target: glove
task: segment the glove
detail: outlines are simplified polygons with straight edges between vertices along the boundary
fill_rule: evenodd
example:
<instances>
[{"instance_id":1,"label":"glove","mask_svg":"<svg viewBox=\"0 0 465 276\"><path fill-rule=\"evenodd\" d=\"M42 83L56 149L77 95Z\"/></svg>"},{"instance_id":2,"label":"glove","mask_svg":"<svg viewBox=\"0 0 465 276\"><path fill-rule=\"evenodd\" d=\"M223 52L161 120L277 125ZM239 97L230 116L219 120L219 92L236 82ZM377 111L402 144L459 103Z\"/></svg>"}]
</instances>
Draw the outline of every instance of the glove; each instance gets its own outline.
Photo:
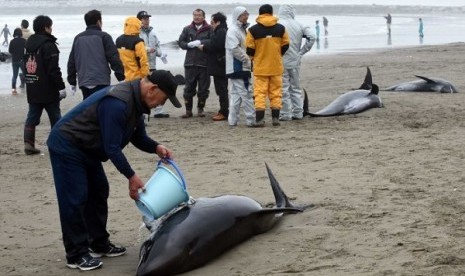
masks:
<instances>
[{"instance_id":1,"label":"glove","mask_svg":"<svg viewBox=\"0 0 465 276\"><path fill-rule=\"evenodd\" d=\"M190 48L194 48L200 45L201 43L201 41L199 40L194 40L196 41L192 41L187 44L188 47Z\"/></svg>"},{"instance_id":2,"label":"glove","mask_svg":"<svg viewBox=\"0 0 465 276\"><path fill-rule=\"evenodd\" d=\"M73 84L70 88L70 92L71 96L74 96L76 92L76 86L74 85Z\"/></svg>"},{"instance_id":3,"label":"glove","mask_svg":"<svg viewBox=\"0 0 465 276\"><path fill-rule=\"evenodd\" d=\"M59 91L59 100L61 100L65 98L66 98L67 92L66 94L66 89L63 89Z\"/></svg>"}]
</instances>

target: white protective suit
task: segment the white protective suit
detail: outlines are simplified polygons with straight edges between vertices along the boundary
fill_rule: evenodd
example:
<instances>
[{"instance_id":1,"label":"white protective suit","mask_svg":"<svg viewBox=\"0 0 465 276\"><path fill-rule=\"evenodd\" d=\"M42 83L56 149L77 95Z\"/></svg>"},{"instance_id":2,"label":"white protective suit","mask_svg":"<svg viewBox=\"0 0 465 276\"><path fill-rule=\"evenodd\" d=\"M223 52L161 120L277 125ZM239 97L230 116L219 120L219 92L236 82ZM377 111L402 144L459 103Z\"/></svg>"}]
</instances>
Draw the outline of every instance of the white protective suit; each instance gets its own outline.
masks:
<instances>
[{"instance_id":1,"label":"white protective suit","mask_svg":"<svg viewBox=\"0 0 465 276\"><path fill-rule=\"evenodd\" d=\"M300 66L302 56L310 50L315 42L315 38L309 26L305 26L295 20L295 10L293 6L285 4L280 6L279 11L279 23L285 26L290 38L290 43L289 48L283 57L284 71L283 75L282 98L282 108L280 114L280 120L286 121L294 119L303 119L303 95L300 83Z\"/></svg>"},{"instance_id":2,"label":"white protective suit","mask_svg":"<svg viewBox=\"0 0 465 276\"><path fill-rule=\"evenodd\" d=\"M246 33L246 27L241 22L237 20L240 15L246 11L245 7L239 6L234 9L232 15L232 23L227 32L225 45L226 51L226 74L230 81L231 85L230 89L228 122L230 126L236 126L239 120L240 109L242 102L245 116L246 116L246 126L252 126L255 122L255 110L253 100L253 95L251 77L251 63L250 59L246 53L245 43Z\"/></svg>"}]
</instances>

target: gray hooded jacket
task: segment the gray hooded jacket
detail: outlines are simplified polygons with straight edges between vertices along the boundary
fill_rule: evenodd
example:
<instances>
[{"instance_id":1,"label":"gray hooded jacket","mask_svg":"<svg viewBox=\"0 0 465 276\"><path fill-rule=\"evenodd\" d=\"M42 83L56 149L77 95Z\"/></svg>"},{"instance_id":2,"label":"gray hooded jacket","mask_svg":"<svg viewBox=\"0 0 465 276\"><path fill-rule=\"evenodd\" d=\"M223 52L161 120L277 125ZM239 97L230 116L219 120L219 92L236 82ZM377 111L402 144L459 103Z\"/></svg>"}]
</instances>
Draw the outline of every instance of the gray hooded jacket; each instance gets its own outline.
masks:
<instances>
[{"instance_id":1,"label":"gray hooded jacket","mask_svg":"<svg viewBox=\"0 0 465 276\"><path fill-rule=\"evenodd\" d=\"M246 11L246 7L239 6L234 9L232 15L232 23L226 34L225 49L226 47L226 73L227 77L232 78L247 78L251 76L251 62L246 52L245 41L246 35L246 31L248 24L244 25L239 21L237 20L240 15Z\"/></svg>"},{"instance_id":2,"label":"gray hooded jacket","mask_svg":"<svg viewBox=\"0 0 465 276\"><path fill-rule=\"evenodd\" d=\"M279 11L279 23L285 26L286 30L289 34L290 42L289 48L283 57L283 63L285 69L291 69L300 66L301 57L311 49L315 41L315 38L309 26L304 26L299 22L295 20L295 10L293 6L285 4L280 6ZM305 42L302 46L302 40L305 40Z\"/></svg>"}]
</instances>

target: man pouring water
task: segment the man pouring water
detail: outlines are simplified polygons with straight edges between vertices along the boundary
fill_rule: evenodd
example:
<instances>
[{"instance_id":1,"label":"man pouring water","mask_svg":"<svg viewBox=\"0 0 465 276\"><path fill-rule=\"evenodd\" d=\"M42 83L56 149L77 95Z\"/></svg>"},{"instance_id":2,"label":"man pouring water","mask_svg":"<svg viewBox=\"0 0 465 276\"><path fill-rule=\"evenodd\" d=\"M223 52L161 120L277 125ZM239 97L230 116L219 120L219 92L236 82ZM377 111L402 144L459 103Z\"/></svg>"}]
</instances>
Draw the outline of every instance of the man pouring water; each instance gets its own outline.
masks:
<instances>
[{"instance_id":1,"label":"man pouring water","mask_svg":"<svg viewBox=\"0 0 465 276\"><path fill-rule=\"evenodd\" d=\"M111 243L106 228L108 213L109 184L101 163L110 159L115 166L129 181L129 195L133 200L138 200L138 190L143 188L144 184L131 167L122 150L130 142L143 151L156 154L161 158L172 158L172 151L147 136L144 123L144 114L149 114L151 109L164 104L168 98L175 107L180 108L181 104L176 97L177 84L172 74L164 70L155 70L147 77L105 88L91 95L68 112L52 129L47 142L49 150L57 196L63 237L68 267L90 270L100 267L102 263L97 257L113 257L122 255L126 252L125 248Z\"/></svg>"}]
</instances>

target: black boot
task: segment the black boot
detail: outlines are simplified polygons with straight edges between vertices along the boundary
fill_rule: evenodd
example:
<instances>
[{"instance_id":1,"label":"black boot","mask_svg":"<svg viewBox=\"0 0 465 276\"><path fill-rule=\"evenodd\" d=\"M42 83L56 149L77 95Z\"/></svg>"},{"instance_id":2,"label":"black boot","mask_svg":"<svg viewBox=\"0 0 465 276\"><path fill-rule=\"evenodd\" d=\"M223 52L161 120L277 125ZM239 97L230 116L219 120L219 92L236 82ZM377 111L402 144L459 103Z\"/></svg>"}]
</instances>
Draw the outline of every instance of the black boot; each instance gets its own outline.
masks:
<instances>
[{"instance_id":1,"label":"black boot","mask_svg":"<svg viewBox=\"0 0 465 276\"><path fill-rule=\"evenodd\" d=\"M193 98L188 98L184 97L185 106L186 108L186 113L180 117L184 118L189 118L193 116L192 110L193 106Z\"/></svg>"},{"instance_id":2,"label":"black boot","mask_svg":"<svg viewBox=\"0 0 465 276\"><path fill-rule=\"evenodd\" d=\"M256 113L256 121L253 127L264 127L265 125L264 117L265 115L265 110L256 110L255 115Z\"/></svg>"},{"instance_id":3,"label":"black boot","mask_svg":"<svg viewBox=\"0 0 465 276\"><path fill-rule=\"evenodd\" d=\"M280 112L280 110L278 109L272 109L272 125L275 126L280 126L279 118Z\"/></svg>"},{"instance_id":4,"label":"black boot","mask_svg":"<svg viewBox=\"0 0 465 276\"><path fill-rule=\"evenodd\" d=\"M198 117L205 117L204 108L206 103L206 99L201 99L200 97L198 100Z\"/></svg>"},{"instance_id":5,"label":"black boot","mask_svg":"<svg viewBox=\"0 0 465 276\"><path fill-rule=\"evenodd\" d=\"M36 149L35 146L35 127L29 127L25 126L24 131L24 142L25 148L24 150L26 155L30 155L39 154L40 152L40 150Z\"/></svg>"}]
</instances>

